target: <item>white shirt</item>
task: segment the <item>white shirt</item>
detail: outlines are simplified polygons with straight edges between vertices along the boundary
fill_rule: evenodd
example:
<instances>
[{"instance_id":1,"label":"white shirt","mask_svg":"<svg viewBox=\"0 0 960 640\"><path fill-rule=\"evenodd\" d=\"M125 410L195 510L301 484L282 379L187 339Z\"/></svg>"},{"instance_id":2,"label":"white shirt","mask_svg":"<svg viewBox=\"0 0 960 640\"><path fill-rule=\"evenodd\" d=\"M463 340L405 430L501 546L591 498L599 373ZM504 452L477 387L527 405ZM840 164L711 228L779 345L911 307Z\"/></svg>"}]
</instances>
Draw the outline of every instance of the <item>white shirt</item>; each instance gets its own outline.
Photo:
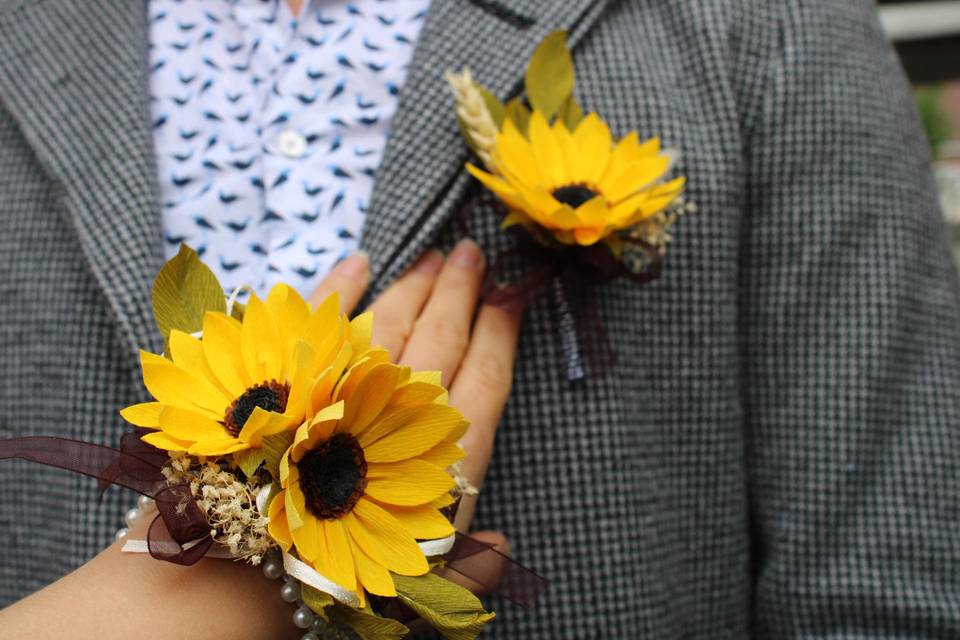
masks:
<instances>
[{"instance_id":1,"label":"white shirt","mask_svg":"<svg viewBox=\"0 0 960 640\"><path fill-rule=\"evenodd\" d=\"M294 16L284 0L150 0L150 77L154 134L163 209L164 242L168 258L176 253L181 241L197 249L228 290L247 283L261 295L277 282L285 282L307 296L335 262L355 250L396 102L430 0L308 0L299 16Z\"/></svg>"}]
</instances>

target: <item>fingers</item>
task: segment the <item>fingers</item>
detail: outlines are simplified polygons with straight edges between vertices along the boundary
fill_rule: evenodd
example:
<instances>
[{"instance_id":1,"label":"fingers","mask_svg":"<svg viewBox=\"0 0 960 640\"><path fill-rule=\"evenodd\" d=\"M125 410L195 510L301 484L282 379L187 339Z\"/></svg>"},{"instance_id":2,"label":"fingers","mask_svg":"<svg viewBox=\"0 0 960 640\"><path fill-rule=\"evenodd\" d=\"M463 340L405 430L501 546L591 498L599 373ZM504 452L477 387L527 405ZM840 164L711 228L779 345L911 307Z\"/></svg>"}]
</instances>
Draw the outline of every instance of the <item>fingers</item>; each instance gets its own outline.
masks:
<instances>
[{"instance_id":1,"label":"fingers","mask_svg":"<svg viewBox=\"0 0 960 640\"><path fill-rule=\"evenodd\" d=\"M329 273L310 296L309 301L311 305L316 306L334 292L339 294L341 306L344 313L350 314L359 302L369 282L370 277L369 258L365 252L357 252L338 263Z\"/></svg>"},{"instance_id":2,"label":"fingers","mask_svg":"<svg viewBox=\"0 0 960 640\"><path fill-rule=\"evenodd\" d=\"M413 330L414 325L433 289L436 279L444 264L444 255L438 251L432 250L422 256L416 264L385 291L369 308L374 313L373 344L385 347L395 361L400 357Z\"/></svg>"},{"instance_id":3,"label":"fingers","mask_svg":"<svg viewBox=\"0 0 960 640\"><path fill-rule=\"evenodd\" d=\"M485 552L463 559L454 561L450 568L445 568L441 575L455 583L468 589L478 596L487 595L498 587L505 569L505 560L495 554ZM511 556L511 546L507 538L499 531L481 531L470 534L472 538L491 545L504 556ZM468 574L469 578L462 574Z\"/></svg>"},{"instance_id":4,"label":"fingers","mask_svg":"<svg viewBox=\"0 0 960 640\"><path fill-rule=\"evenodd\" d=\"M493 446L496 429L511 389L513 369L523 310L522 306L500 307L485 305L481 310L476 323L471 343L458 375L451 389L450 402L459 409L472 425L461 442L467 453L463 468L469 480L477 486L481 485Z\"/></svg>"},{"instance_id":5,"label":"fingers","mask_svg":"<svg viewBox=\"0 0 960 640\"><path fill-rule=\"evenodd\" d=\"M484 270L484 258L480 247L470 239L459 243L448 258L435 282L430 298L414 325L414 329L398 362L417 370L438 370L442 372L443 385L449 385L456 374L470 339L471 326Z\"/></svg>"}]
</instances>

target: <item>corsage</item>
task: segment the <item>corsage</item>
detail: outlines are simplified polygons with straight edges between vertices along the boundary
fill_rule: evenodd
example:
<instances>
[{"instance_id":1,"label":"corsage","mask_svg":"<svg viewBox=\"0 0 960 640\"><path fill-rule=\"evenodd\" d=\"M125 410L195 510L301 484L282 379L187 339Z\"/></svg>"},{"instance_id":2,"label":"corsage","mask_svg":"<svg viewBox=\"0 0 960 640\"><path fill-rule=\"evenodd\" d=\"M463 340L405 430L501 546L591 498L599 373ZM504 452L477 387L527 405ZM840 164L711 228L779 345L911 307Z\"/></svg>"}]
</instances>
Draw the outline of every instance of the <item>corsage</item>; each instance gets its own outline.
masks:
<instances>
[{"instance_id":1,"label":"corsage","mask_svg":"<svg viewBox=\"0 0 960 640\"><path fill-rule=\"evenodd\" d=\"M141 352L143 383L154 400L124 408L120 414L138 430L124 435L119 449L59 438L31 437L0 441L0 458L23 458L97 477L103 490L112 483L141 493L141 499L124 517L128 526L145 517L153 518L145 540L134 540L126 527L117 532L125 550L189 566L207 555L260 565L266 578L283 580L278 596L292 604L293 622L305 631L304 639L354 637L370 640L405 638L411 620L423 619L450 640L472 640L494 617L473 594L430 570L442 565L469 576L470 562L502 562L505 596L528 607L544 585L543 580L482 543L455 532L450 520L459 495L469 486L456 472L464 453L458 443L468 424L449 404L438 372L417 372L392 363L386 351L371 345L372 316L368 313L348 321L334 295L313 309L290 286L276 285L263 300L251 292L245 305L225 295L216 277L189 247L181 252L162 268L153 287L154 315L165 342L164 354Z\"/></svg>"},{"instance_id":2,"label":"corsage","mask_svg":"<svg viewBox=\"0 0 960 640\"><path fill-rule=\"evenodd\" d=\"M516 297L532 299L551 292L560 318L562 347L567 359L567 378L575 380L586 376L586 367L575 327L598 330L600 322L588 314L594 303L582 300L597 283L623 277L642 285L660 276L672 226L682 214L695 208L683 199L685 177L668 178L679 153L662 148L659 137L641 141L636 131L615 141L607 123L596 113L584 114L574 97L575 72L565 33L559 30L547 36L536 49L525 72L526 101L516 97L504 104L474 79L469 69L446 75L456 100L456 112L462 136L482 166L468 163L465 168L502 202L502 228L519 230L515 247L497 257L491 276L499 280L512 264L519 263L525 274L514 281L491 286L488 302L508 301Z\"/></svg>"}]
</instances>

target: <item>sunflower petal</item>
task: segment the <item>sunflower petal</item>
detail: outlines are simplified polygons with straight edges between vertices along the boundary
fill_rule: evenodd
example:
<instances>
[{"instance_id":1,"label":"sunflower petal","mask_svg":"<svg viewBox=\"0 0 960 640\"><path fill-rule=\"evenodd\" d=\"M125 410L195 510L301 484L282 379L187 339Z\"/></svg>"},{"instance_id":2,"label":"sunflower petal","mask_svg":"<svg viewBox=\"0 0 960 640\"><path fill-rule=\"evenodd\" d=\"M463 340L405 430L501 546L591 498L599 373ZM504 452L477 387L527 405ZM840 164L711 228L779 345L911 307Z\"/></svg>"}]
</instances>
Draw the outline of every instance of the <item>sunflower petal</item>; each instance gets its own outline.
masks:
<instances>
[{"instance_id":1,"label":"sunflower petal","mask_svg":"<svg viewBox=\"0 0 960 640\"><path fill-rule=\"evenodd\" d=\"M543 114L535 110L531 117L529 128L530 141L533 154L544 180L544 186L550 190L570 183L576 179L567 169L561 147Z\"/></svg>"},{"instance_id":2,"label":"sunflower petal","mask_svg":"<svg viewBox=\"0 0 960 640\"><path fill-rule=\"evenodd\" d=\"M392 579L388 570L368 556L356 542L350 540L352 554L359 580L365 590L374 594L386 597L396 597L397 593Z\"/></svg>"},{"instance_id":3,"label":"sunflower petal","mask_svg":"<svg viewBox=\"0 0 960 640\"><path fill-rule=\"evenodd\" d=\"M252 295L246 307L241 328L241 351L247 372L251 379L261 382L281 378L282 362L280 341L278 331L272 316L264 304L256 295Z\"/></svg>"},{"instance_id":4,"label":"sunflower petal","mask_svg":"<svg viewBox=\"0 0 960 640\"><path fill-rule=\"evenodd\" d=\"M412 458L433 447L447 436L463 419L462 415L456 410L446 405L430 404L410 407L402 407L384 412L371 427L359 436L358 440L369 462L391 462Z\"/></svg>"},{"instance_id":5,"label":"sunflower petal","mask_svg":"<svg viewBox=\"0 0 960 640\"><path fill-rule=\"evenodd\" d=\"M268 531L272 538L282 547L284 551L289 551L293 542L286 516L286 512L284 507L286 490L282 490L274 496L269 506L268 511L269 522L268 527Z\"/></svg>"},{"instance_id":6,"label":"sunflower petal","mask_svg":"<svg viewBox=\"0 0 960 640\"><path fill-rule=\"evenodd\" d=\"M186 452L192 443L176 439L161 431L157 431L145 435L140 438L145 442L160 449L168 451L179 451Z\"/></svg>"},{"instance_id":7,"label":"sunflower petal","mask_svg":"<svg viewBox=\"0 0 960 640\"><path fill-rule=\"evenodd\" d=\"M230 437L223 425L201 413L176 406L167 405L160 411L160 429L171 436L185 441L196 442L202 440L219 440Z\"/></svg>"},{"instance_id":8,"label":"sunflower petal","mask_svg":"<svg viewBox=\"0 0 960 640\"><path fill-rule=\"evenodd\" d=\"M411 576L423 575L429 568L425 557L409 531L385 509L362 497L354 507L353 511L344 517L343 521L352 539L375 561L394 573Z\"/></svg>"},{"instance_id":9,"label":"sunflower petal","mask_svg":"<svg viewBox=\"0 0 960 640\"><path fill-rule=\"evenodd\" d=\"M351 543L341 520L317 520L324 530L326 559L325 566L329 572L326 576L334 582L351 591L356 591L356 568L355 557L353 556Z\"/></svg>"},{"instance_id":10,"label":"sunflower petal","mask_svg":"<svg viewBox=\"0 0 960 640\"><path fill-rule=\"evenodd\" d=\"M579 161L574 174L574 179L592 185L596 184L605 171L612 152L612 139L609 127L596 113L589 113L578 125L573 135L575 143L580 152L578 157Z\"/></svg>"},{"instance_id":11,"label":"sunflower petal","mask_svg":"<svg viewBox=\"0 0 960 640\"><path fill-rule=\"evenodd\" d=\"M178 367L164 357L141 351L141 361L144 385L156 400L166 405L176 405L186 407L196 407L207 410L213 415L220 416L226 409L228 400L221 391L205 380L201 379Z\"/></svg>"},{"instance_id":12,"label":"sunflower petal","mask_svg":"<svg viewBox=\"0 0 960 640\"><path fill-rule=\"evenodd\" d=\"M158 402L147 402L129 406L120 411L120 415L128 422L136 426L151 428L159 428L159 423L160 413L164 405Z\"/></svg>"},{"instance_id":13,"label":"sunflower petal","mask_svg":"<svg viewBox=\"0 0 960 640\"><path fill-rule=\"evenodd\" d=\"M233 398L239 397L244 391L253 385L251 379L247 374L240 351L241 337L241 325L237 320L217 312L208 312L204 317L202 346L207 363L219 380L224 388L231 392Z\"/></svg>"},{"instance_id":14,"label":"sunflower petal","mask_svg":"<svg viewBox=\"0 0 960 640\"><path fill-rule=\"evenodd\" d=\"M438 507L432 503L428 505L400 507L383 505L416 539L421 540L426 540L442 538L454 533L454 527L444 515L440 512Z\"/></svg>"},{"instance_id":15,"label":"sunflower petal","mask_svg":"<svg viewBox=\"0 0 960 640\"><path fill-rule=\"evenodd\" d=\"M371 463L368 468L366 494L382 503L403 506L423 505L450 491L455 485L454 479L442 468L418 459L382 464Z\"/></svg>"}]
</instances>

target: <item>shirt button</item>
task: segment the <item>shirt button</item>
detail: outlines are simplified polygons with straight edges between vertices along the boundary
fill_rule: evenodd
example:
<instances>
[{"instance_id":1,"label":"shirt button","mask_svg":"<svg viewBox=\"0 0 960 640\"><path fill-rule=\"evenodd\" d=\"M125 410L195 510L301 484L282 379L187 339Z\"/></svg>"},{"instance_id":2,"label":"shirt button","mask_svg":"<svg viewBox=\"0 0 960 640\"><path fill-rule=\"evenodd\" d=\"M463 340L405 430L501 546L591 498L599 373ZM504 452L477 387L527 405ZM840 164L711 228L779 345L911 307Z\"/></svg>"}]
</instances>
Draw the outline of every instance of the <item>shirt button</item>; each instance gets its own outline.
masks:
<instances>
[{"instance_id":1,"label":"shirt button","mask_svg":"<svg viewBox=\"0 0 960 640\"><path fill-rule=\"evenodd\" d=\"M275 141L275 147L279 153L289 158L294 159L302 157L307 152L308 144L306 138L300 133L292 129L285 129L279 133Z\"/></svg>"}]
</instances>

